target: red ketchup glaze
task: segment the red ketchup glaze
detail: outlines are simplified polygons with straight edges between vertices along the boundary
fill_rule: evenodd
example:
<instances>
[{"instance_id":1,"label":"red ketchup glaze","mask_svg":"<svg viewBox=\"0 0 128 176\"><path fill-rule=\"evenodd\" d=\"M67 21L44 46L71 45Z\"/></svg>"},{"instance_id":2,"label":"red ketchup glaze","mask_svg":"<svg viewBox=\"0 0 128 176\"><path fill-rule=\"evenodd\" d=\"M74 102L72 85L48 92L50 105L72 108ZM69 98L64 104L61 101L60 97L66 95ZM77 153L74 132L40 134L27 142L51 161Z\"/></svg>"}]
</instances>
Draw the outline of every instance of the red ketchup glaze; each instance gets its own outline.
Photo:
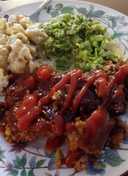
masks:
<instances>
[{"instance_id":1,"label":"red ketchup glaze","mask_svg":"<svg viewBox=\"0 0 128 176\"><path fill-rule=\"evenodd\" d=\"M47 96L43 97L39 100L39 105L44 105L48 104L50 100L54 94L54 93L63 88L64 88L65 84L70 80L70 74L67 74L64 76L63 77L55 86L53 86L51 90Z\"/></svg>"},{"instance_id":2,"label":"red ketchup glaze","mask_svg":"<svg viewBox=\"0 0 128 176\"><path fill-rule=\"evenodd\" d=\"M119 84L123 83L126 77L128 77L128 64L124 64L126 65L121 66L115 75L114 79L114 83Z\"/></svg>"},{"instance_id":3,"label":"red ketchup glaze","mask_svg":"<svg viewBox=\"0 0 128 176\"><path fill-rule=\"evenodd\" d=\"M125 128L118 120L117 115L125 112L126 108L127 92L128 87L125 83L125 81L128 76L128 65L122 65L114 75L108 75L102 71L97 71L90 73L83 74L81 70L77 69L61 75L56 74L50 67L45 65L38 69L35 74L24 75L11 82L9 88L7 88L7 92L5 104L1 104L0 107L1 124L0 129L6 137L6 127L10 128L12 137L8 140L12 142L29 142L34 140L38 137L45 137L46 141L45 149L49 152L55 151L55 160L61 164L64 163L69 167L73 167L78 170L83 168L83 164L87 164L88 161L94 161L101 153L104 147L113 145L113 134L118 136L118 132L122 132L121 135L125 135ZM66 144L66 151L62 157L58 152L63 149L62 144ZM61 91L57 94L56 94L58 90ZM116 146L121 143L119 141Z\"/></svg>"},{"instance_id":4,"label":"red ketchup glaze","mask_svg":"<svg viewBox=\"0 0 128 176\"><path fill-rule=\"evenodd\" d=\"M47 140L46 145L46 150L50 152L55 150L61 146L64 142L64 140L63 136L51 136L53 137L49 137Z\"/></svg>"},{"instance_id":5,"label":"red ketchup glaze","mask_svg":"<svg viewBox=\"0 0 128 176\"><path fill-rule=\"evenodd\" d=\"M54 116L54 118L52 122L52 130L54 134L58 136L63 135L63 134L65 130L65 123L63 117L57 114Z\"/></svg>"},{"instance_id":6,"label":"red ketchup glaze","mask_svg":"<svg viewBox=\"0 0 128 176\"><path fill-rule=\"evenodd\" d=\"M85 135L81 137L80 142L80 148L84 149L87 153L89 152L93 152L93 150L97 150L101 151L105 143L108 138L108 134L109 135L111 130L113 126L113 125L110 121L108 112L104 109L101 107L100 107L92 113L90 117L86 120L85 129Z\"/></svg>"},{"instance_id":7,"label":"red ketchup glaze","mask_svg":"<svg viewBox=\"0 0 128 176\"><path fill-rule=\"evenodd\" d=\"M85 98L88 89L93 85L95 85L95 81L97 81L96 85L98 86L96 87L98 92L99 97L102 97L106 95L108 91L108 84L107 80L108 78L107 74L102 71L97 71L94 73L87 79L85 84L80 91L76 96L73 102L73 106L72 108L74 112L76 111L79 106L80 102L84 95Z\"/></svg>"},{"instance_id":8,"label":"red ketchup glaze","mask_svg":"<svg viewBox=\"0 0 128 176\"><path fill-rule=\"evenodd\" d=\"M71 74L71 78L69 90L67 94L66 100L65 100L63 109L62 110L63 113L68 107L69 106L70 106L72 99L73 95L77 85L77 81L80 76L81 78L82 73L81 70L77 70L75 71Z\"/></svg>"},{"instance_id":9,"label":"red ketchup glaze","mask_svg":"<svg viewBox=\"0 0 128 176\"><path fill-rule=\"evenodd\" d=\"M103 128L105 127L109 119L109 118L108 114L106 110L99 107L98 109L94 111L91 115L86 121L85 132L86 130L85 137L86 141L90 142L88 143L93 143L95 138L97 137L97 133L99 136L99 134L102 129ZM102 135L101 133L100 135Z\"/></svg>"},{"instance_id":10,"label":"red ketchup glaze","mask_svg":"<svg viewBox=\"0 0 128 176\"><path fill-rule=\"evenodd\" d=\"M98 78L95 82L96 89L97 93L98 96L104 98L106 95L107 97L108 89L109 91L109 86L108 81L104 78L100 77L102 78Z\"/></svg>"},{"instance_id":11,"label":"red ketchup glaze","mask_svg":"<svg viewBox=\"0 0 128 176\"><path fill-rule=\"evenodd\" d=\"M11 82L7 92L5 104L1 104L0 108L1 112L1 125L0 130L6 135L6 127L10 127L12 137L13 135L12 142L24 142L32 141L37 137L46 136L46 149L50 152L58 150L56 149L61 149L64 143L67 147L67 151L62 158L65 164L70 167L74 167L82 165L84 156L87 162L93 155L96 159L106 145L107 142L111 147L112 134L115 129L118 128L117 119L113 118L120 113L124 113L127 93L126 91L127 87L124 82L128 75L128 65L121 66L115 74L110 76L102 71L96 71L92 73L84 74L78 69L74 70L62 75L56 74L50 67L45 65L38 69L35 74L27 75L26 74L22 76L15 81ZM54 97L59 89L61 93ZM7 103L12 100L12 104ZM1 110L5 107L4 111Z\"/></svg>"},{"instance_id":12,"label":"red ketchup glaze","mask_svg":"<svg viewBox=\"0 0 128 176\"><path fill-rule=\"evenodd\" d=\"M32 76L27 77L23 82L23 85L25 85L25 87L30 88L34 87L35 83L35 78Z\"/></svg>"},{"instance_id":13,"label":"red ketchup glaze","mask_svg":"<svg viewBox=\"0 0 128 176\"><path fill-rule=\"evenodd\" d=\"M37 97L34 95L30 94L30 95L25 96L22 103L21 103L19 107L17 107L15 111L16 117L17 119L22 118L22 116L30 110L32 110L30 109L34 107L32 106L35 106L37 102Z\"/></svg>"},{"instance_id":14,"label":"red ketchup glaze","mask_svg":"<svg viewBox=\"0 0 128 176\"><path fill-rule=\"evenodd\" d=\"M52 67L51 67L47 65L43 65L43 66L38 69L37 68L36 74L38 79L41 80L49 80L51 77L53 73L53 71Z\"/></svg>"},{"instance_id":15,"label":"red ketchup glaze","mask_svg":"<svg viewBox=\"0 0 128 176\"><path fill-rule=\"evenodd\" d=\"M63 105L59 112L56 112L60 115L57 115L53 116L53 120L51 121L52 125L51 126L51 130L54 134L58 136L62 135L65 131L69 132L75 130L74 124L70 123L65 125L63 113L68 109L71 109L72 106L72 111L75 113L80 105L80 103L83 97L86 98L86 94L89 88L90 89L93 85L98 96L98 97L103 98L108 96L112 86L115 84L122 82L126 77L128 74L128 66L124 64L119 70L115 75L115 76L112 81L109 80L107 74L102 71L97 71L93 73L84 79L85 83L76 95L74 96L77 86L78 79L82 79L83 78L83 74L81 70L77 69L67 73L64 75L62 77L55 85L53 85L46 96L41 97L40 99L33 93L26 95L23 99L14 109L15 114L17 121L17 125L18 129L23 130L23 131L29 129L33 123L39 116L44 105L52 104L52 96L59 90L63 90L65 89L68 83L68 87L67 94L63 102ZM102 128L107 126L108 125L104 126L107 121L108 121L107 114L104 108L100 108L93 112L92 115L88 118L87 123L87 130L85 138L89 136L91 136L90 140L93 139L98 139L98 137L94 135L99 133L103 130ZM45 65L40 68L36 71L36 78L38 78L38 80L37 81L33 75L32 75L27 78L23 81L26 86L34 86L35 82L52 79L53 75L53 69L51 69L51 67ZM44 122L40 122L36 124L43 128L46 124ZM98 133L96 130L101 131Z\"/></svg>"},{"instance_id":16,"label":"red ketchup glaze","mask_svg":"<svg viewBox=\"0 0 128 176\"><path fill-rule=\"evenodd\" d=\"M40 113L40 108L38 106L34 106L33 108L26 113L20 118L19 119L17 123L17 128L18 126L19 130L22 130L23 131L28 129L33 121L33 120L37 118L37 117Z\"/></svg>"},{"instance_id":17,"label":"red ketchup glaze","mask_svg":"<svg viewBox=\"0 0 128 176\"><path fill-rule=\"evenodd\" d=\"M37 120L36 124L33 125L33 128L40 132L40 134L44 135L44 136L50 133L51 131L52 133L52 126L51 122L49 122L43 119L42 119L38 121Z\"/></svg>"},{"instance_id":18,"label":"red ketchup glaze","mask_svg":"<svg viewBox=\"0 0 128 176\"><path fill-rule=\"evenodd\" d=\"M92 75L92 76L88 78L86 83L82 88L78 94L76 96L73 102L73 107L72 108L74 112L76 111L78 107L83 96L86 95L88 88L93 84L95 79L95 75Z\"/></svg>"},{"instance_id":19,"label":"red ketchup glaze","mask_svg":"<svg viewBox=\"0 0 128 176\"><path fill-rule=\"evenodd\" d=\"M22 103L15 109L15 113L17 120L18 120L17 125L20 130L27 130L31 123L37 116L38 114L39 116L40 110L40 109L37 105L37 100L38 100L36 95L31 94L26 96L25 96Z\"/></svg>"}]
</instances>

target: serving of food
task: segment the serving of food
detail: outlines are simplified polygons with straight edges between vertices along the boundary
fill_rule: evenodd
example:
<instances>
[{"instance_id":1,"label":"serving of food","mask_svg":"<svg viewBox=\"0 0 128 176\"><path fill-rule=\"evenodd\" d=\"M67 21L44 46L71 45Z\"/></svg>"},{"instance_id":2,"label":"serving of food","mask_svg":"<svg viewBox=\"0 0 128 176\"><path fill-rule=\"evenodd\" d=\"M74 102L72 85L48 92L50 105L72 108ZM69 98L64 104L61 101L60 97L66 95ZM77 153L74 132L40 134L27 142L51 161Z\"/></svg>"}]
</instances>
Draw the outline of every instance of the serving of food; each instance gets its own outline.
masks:
<instances>
[{"instance_id":1,"label":"serving of food","mask_svg":"<svg viewBox=\"0 0 128 176\"><path fill-rule=\"evenodd\" d=\"M34 143L39 139L45 142L43 149L46 153L54 153L54 163L57 170L65 166L68 168L73 168L76 172L88 170L88 163L96 164L106 147L114 150L120 148L121 143L128 138L128 124L120 117L127 112L128 90L128 62L120 43L116 41L103 24L96 19L90 18L78 13L65 13L53 18L48 21L35 23L30 20L30 18L23 15L12 15L8 17L0 19L0 93L3 98L0 103L0 132L8 143L19 145ZM30 176L34 174L32 169ZM23 173L27 171L23 168Z\"/></svg>"},{"instance_id":2,"label":"serving of food","mask_svg":"<svg viewBox=\"0 0 128 176\"><path fill-rule=\"evenodd\" d=\"M51 64L59 71L64 71L69 70L75 68L79 68L84 71L89 71L93 69L98 69L102 68L106 65L113 64L121 61L122 56L123 58L123 53L121 49L118 45L107 32L106 28L102 25L96 20L87 19L82 15L65 14L54 19L47 23L33 24L29 18L22 16L11 16L7 21L3 18L0 19L0 29L1 33L0 50L1 84L0 90L2 91L8 84L9 73L14 73L18 74L28 72L32 72L41 65L46 63Z\"/></svg>"}]
</instances>

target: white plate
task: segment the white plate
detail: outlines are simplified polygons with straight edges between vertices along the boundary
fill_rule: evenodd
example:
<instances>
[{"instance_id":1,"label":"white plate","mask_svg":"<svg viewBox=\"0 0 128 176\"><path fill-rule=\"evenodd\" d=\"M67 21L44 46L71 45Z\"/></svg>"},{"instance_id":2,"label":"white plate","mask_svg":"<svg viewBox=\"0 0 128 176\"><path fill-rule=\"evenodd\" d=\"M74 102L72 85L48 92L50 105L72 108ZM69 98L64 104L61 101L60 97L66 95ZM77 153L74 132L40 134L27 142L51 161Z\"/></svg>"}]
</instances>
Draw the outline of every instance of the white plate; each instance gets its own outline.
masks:
<instances>
[{"instance_id":1,"label":"white plate","mask_svg":"<svg viewBox=\"0 0 128 176\"><path fill-rule=\"evenodd\" d=\"M128 140L122 144L122 150L115 151L110 149L106 149L103 153L102 157L95 166L90 165L88 170L84 171L80 173L74 173L74 170L70 169L64 168L58 171L55 170L54 159L54 153L50 156L43 151L42 143L39 140L36 144L32 144L26 147L22 145L20 146L16 146L6 143L4 139L0 136L0 176L60 176L94 176L92 175L99 176L119 176L123 173L128 170ZM125 54L127 55L128 47L128 17L114 10L97 4L91 3L85 1L69 0L53 0L51 4L49 4L47 8L43 9L39 17L39 21L45 21L57 15L67 12L77 11L87 16L92 18L96 18L106 25L108 29L112 34L114 38L116 38L124 49ZM5 14L20 14L29 15L38 7L40 3L35 3L29 4L12 9L8 10ZM124 120L127 121L127 116L125 113ZM4 11L6 11L6 7L4 7ZM11 3L10 6L11 9Z\"/></svg>"}]
</instances>

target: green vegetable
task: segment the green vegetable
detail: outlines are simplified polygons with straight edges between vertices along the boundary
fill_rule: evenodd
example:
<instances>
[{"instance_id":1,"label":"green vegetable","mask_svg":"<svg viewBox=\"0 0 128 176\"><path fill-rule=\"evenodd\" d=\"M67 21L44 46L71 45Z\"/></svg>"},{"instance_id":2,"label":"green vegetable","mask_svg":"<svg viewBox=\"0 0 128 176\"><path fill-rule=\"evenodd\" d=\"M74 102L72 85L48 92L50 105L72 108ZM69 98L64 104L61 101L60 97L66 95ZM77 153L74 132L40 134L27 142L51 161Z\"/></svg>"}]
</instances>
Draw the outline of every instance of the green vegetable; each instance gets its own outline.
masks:
<instances>
[{"instance_id":1,"label":"green vegetable","mask_svg":"<svg viewBox=\"0 0 128 176\"><path fill-rule=\"evenodd\" d=\"M111 61L116 62L120 59L120 55L118 55L117 49L113 47L113 50L109 48L109 44L110 44L110 46L113 41L111 37L107 34L106 29L105 27L101 25L99 21L89 19L79 14L65 14L53 19L47 23L41 25L42 31L46 32L48 36L46 40L41 43L42 48L45 50L45 53L48 59L54 61L54 64L58 70L66 70L71 68L76 67L83 69L85 71L89 71L92 69L100 68L104 65L106 60L113 60ZM116 50L116 52L113 51Z\"/></svg>"}]
</instances>

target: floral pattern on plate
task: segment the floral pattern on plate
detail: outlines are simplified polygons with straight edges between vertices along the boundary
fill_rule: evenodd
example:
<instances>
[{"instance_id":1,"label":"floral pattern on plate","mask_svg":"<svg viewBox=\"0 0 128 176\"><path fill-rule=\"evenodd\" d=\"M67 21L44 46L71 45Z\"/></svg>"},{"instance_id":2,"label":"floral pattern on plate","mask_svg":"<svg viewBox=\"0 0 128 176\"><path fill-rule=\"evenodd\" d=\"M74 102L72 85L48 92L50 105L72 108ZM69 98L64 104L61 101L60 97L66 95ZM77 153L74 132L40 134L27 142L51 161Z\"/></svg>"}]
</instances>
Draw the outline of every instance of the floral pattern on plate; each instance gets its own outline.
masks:
<instances>
[{"instance_id":1,"label":"floral pattern on plate","mask_svg":"<svg viewBox=\"0 0 128 176\"><path fill-rule=\"evenodd\" d=\"M77 173L72 170L73 169L67 169L64 165L60 171L55 169L55 160L54 153L50 154L50 155L46 153L42 150L43 146L43 144L40 140L33 144L30 144L30 146L26 146L26 144L21 144L17 145L15 144L10 146L5 142L3 138L1 138L0 141L1 145L0 150L0 174L2 169L4 171L4 175L15 176L39 176L40 170L44 175L49 176L54 176L61 175L61 171L63 173L65 172L67 176L72 176L81 174L82 173ZM88 169L84 172L88 175L97 175L95 174L101 175L99 176L105 175L106 168L107 166L116 167L120 165L124 162L125 162L125 159L123 159L117 150L113 150L109 148L106 148L102 153L101 157L99 158L95 164L89 163L88 164ZM126 148L120 148L120 150L128 150L128 148L124 147ZM126 145L128 142L128 140L126 140L125 143Z\"/></svg>"},{"instance_id":2,"label":"floral pattern on plate","mask_svg":"<svg viewBox=\"0 0 128 176\"><path fill-rule=\"evenodd\" d=\"M90 176L96 175L94 176L118 176L127 170L128 160L128 139L122 144L119 150L114 150L107 148L102 153L101 157L96 163L92 165L92 163L88 163L88 170L78 173L74 172L75 171L71 169L67 169L64 165L62 169L58 170L55 169L55 162L54 152L50 155L43 151L43 144L40 140L35 144L31 144L27 147L25 144L17 145L11 145L6 143L4 139L0 136L0 175L5 176L81 176L85 175ZM51 18L64 13L81 13L86 16L90 18L95 18L103 23L107 27L109 32L112 34L113 38L117 39L121 44L124 49L125 54L127 55L128 47L128 17L118 12L100 5L95 4L82 1L70 0L63 0L61 1L53 0L46 8L42 10L39 16L39 21L45 21ZM32 13L32 9L38 8L39 3L33 3L10 10L3 14L20 14L29 15ZM127 122L127 114L122 118Z\"/></svg>"}]
</instances>

